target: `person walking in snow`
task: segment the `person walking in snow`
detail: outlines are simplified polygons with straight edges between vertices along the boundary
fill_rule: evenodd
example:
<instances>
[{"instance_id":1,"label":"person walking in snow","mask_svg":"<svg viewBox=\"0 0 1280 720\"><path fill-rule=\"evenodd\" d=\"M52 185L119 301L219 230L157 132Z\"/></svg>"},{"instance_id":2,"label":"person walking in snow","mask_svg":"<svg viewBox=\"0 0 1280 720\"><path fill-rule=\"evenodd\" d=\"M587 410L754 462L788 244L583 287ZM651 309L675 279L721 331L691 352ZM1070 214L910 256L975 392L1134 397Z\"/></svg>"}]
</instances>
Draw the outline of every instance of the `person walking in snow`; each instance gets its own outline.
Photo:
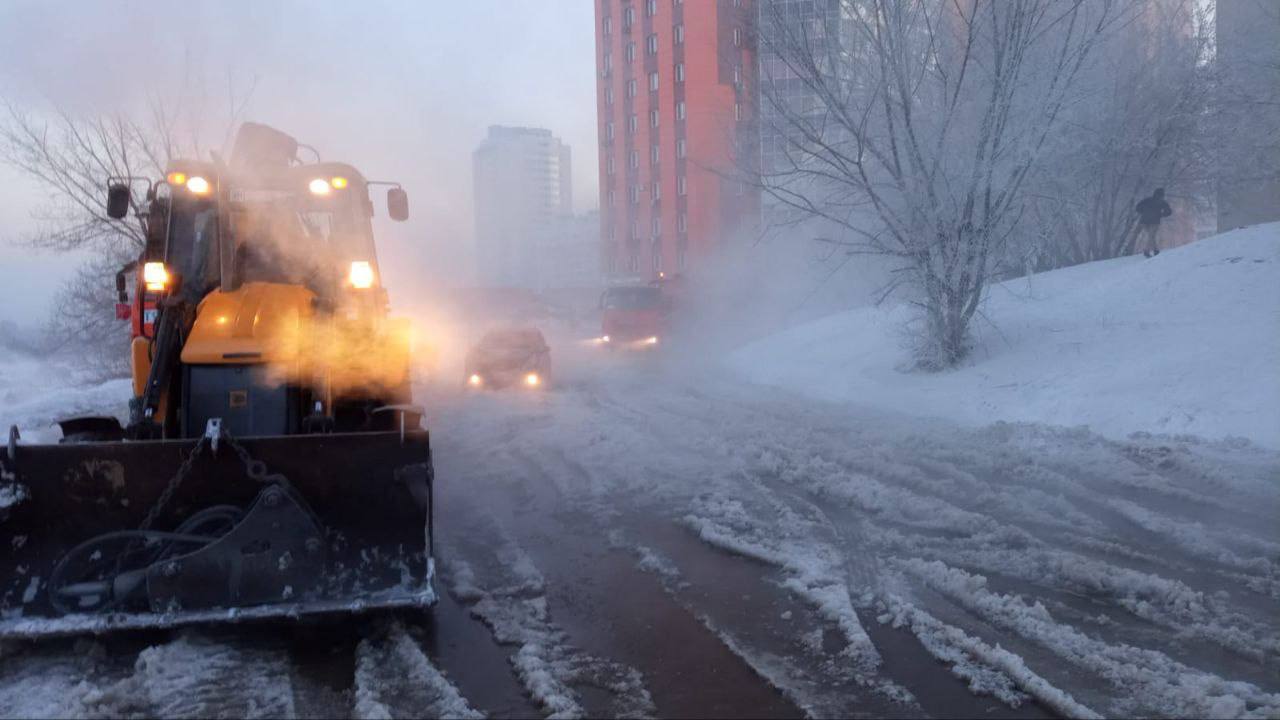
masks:
<instances>
[{"instance_id":1,"label":"person walking in snow","mask_svg":"<svg viewBox=\"0 0 1280 720\"><path fill-rule=\"evenodd\" d=\"M1156 188L1152 195L1143 199L1137 203L1135 210L1139 216L1139 222L1137 232L1137 243L1143 246L1144 257L1151 257L1160 253L1157 244L1158 229L1162 219L1172 214L1172 209L1164 198L1164 188Z\"/></svg>"}]
</instances>

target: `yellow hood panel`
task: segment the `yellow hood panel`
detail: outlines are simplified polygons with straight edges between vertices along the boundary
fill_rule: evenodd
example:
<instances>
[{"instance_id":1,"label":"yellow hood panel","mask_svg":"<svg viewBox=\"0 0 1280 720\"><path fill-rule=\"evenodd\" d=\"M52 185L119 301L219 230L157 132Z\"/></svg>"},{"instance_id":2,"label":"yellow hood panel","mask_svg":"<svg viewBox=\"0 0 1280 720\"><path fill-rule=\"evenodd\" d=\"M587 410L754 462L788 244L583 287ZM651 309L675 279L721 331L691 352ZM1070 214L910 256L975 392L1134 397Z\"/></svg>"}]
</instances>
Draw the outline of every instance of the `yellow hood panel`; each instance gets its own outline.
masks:
<instances>
[{"instance_id":1,"label":"yellow hood panel","mask_svg":"<svg viewBox=\"0 0 1280 720\"><path fill-rule=\"evenodd\" d=\"M268 283L247 283L233 292L213 291L199 304L195 323L182 351L181 360L187 364L238 364L262 362L285 363L296 361L300 347L300 339L313 314L314 293L302 286Z\"/></svg>"}]
</instances>

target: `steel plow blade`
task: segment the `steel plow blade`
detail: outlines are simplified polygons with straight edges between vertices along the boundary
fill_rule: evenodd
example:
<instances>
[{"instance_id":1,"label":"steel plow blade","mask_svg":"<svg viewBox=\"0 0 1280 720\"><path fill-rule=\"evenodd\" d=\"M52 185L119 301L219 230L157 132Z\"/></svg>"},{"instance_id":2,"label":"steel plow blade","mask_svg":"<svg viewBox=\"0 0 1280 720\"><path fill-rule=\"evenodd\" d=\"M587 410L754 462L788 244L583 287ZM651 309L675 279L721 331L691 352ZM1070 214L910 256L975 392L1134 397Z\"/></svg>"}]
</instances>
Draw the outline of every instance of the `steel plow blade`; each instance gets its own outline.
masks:
<instances>
[{"instance_id":1,"label":"steel plow blade","mask_svg":"<svg viewBox=\"0 0 1280 720\"><path fill-rule=\"evenodd\" d=\"M432 553L433 474L428 433L414 432L358 433L210 440L174 440L14 446L8 455L0 449L0 638L20 638L363 612L386 608L426 607L436 602Z\"/></svg>"}]
</instances>

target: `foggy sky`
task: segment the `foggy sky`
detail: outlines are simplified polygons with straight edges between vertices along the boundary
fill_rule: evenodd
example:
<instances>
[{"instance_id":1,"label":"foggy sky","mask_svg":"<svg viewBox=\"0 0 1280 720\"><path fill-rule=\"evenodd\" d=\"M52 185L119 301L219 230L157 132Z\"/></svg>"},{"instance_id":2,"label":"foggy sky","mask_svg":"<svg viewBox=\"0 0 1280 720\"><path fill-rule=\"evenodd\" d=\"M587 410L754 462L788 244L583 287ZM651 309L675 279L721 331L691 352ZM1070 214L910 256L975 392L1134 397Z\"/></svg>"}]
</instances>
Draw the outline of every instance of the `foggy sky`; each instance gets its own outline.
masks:
<instances>
[{"instance_id":1,"label":"foggy sky","mask_svg":"<svg viewBox=\"0 0 1280 720\"><path fill-rule=\"evenodd\" d=\"M401 180L410 194L411 220L401 225L386 223L380 195L374 195L383 272L394 297L430 282L469 282L472 226L470 153L491 124L546 126L572 146L575 211L597 206L593 15L591 3L581 0L322 3L302 2L89 3L12 0L0 6L0 95L38 111L55 105L88 115L119 110L138 112L152 96L203 98L201 111L215 127L227 113L229 88L241 95L253 88L245 118L275 125L320 150L325 159L350 161L370 178ZM31 182L0 165L5 190L0 205L0 317L34 322L76 262L67 256L37 256L8 242L32 225L30 214L41 198Z\"/></svg>"}]
</instances>

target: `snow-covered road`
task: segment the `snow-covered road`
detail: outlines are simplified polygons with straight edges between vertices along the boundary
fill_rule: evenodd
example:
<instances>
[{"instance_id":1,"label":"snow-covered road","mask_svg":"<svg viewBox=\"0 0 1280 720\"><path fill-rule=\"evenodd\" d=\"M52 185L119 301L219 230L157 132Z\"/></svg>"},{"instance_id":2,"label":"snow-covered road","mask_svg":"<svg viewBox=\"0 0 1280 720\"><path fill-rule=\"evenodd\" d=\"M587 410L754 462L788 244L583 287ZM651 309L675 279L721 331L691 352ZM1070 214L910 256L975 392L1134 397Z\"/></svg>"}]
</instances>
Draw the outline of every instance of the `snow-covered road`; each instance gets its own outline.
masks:
<instances>
[{"instance_id":1,"label":"snow-covered road","mask_svg":"<svg viewBox=\"0 0 1280 720\"><path fill-rule=\"evenodd\" d=\"M780 391L743 386L709 369L692 375L621 357L613 367L592 366L560 373L561 385L542 395L462 394L450 388L424 389L437 466L438 551L446 597L432 617L404 617L321 631L190 630L147 637L7 646L0 657L0 714L16 716L350 716L457 715L855 716L1280 716L1280 455L1248 445L1142 435L1115 442L1081 430L1004 424L972 429L797 399Z\"/></svg>"}]
</instances>

